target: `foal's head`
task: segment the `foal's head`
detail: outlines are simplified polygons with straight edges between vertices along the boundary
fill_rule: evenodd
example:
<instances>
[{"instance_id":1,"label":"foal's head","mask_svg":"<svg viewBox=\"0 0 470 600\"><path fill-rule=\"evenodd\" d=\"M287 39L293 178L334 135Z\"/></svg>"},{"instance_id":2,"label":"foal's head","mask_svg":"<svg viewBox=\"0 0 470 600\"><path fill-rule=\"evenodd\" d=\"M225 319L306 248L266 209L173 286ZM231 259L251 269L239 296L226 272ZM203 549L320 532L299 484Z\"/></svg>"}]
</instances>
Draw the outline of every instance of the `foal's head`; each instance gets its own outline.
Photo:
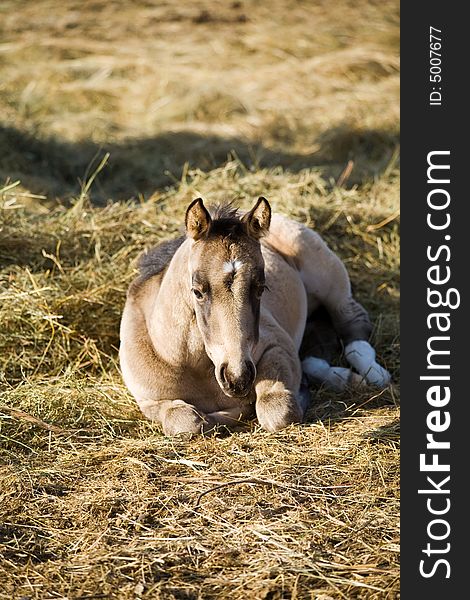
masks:
<instances>
[{"instance_id":1,"label":"foal's head","mask_svg":"<svg viewBox=\"0 0 470 600\"><path fill-rule=\"evenodd\" d=\"M271 215L269 203L263 198L259 198L252 210L240 218L235 210L225 207L216 209L212 217L204 205L202 199L195 199L186 211L186 233L192 240L189 263L191 299L207 353L214 365L216 378L224 393L229 396L246 396L252 388L256 374L252 353L258 341L259 331L260 302L265 286L264 262L261 252L259 239L268 232Z\"/></svg>"}]
</instances>

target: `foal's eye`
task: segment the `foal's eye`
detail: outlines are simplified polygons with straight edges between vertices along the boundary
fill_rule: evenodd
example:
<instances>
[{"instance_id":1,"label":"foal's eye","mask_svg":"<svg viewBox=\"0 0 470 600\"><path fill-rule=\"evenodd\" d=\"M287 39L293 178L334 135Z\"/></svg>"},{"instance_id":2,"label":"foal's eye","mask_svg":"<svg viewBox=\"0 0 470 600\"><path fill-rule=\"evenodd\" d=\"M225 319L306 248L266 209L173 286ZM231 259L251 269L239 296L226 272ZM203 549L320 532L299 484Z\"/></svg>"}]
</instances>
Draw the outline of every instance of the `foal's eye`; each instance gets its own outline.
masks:
<instances>
[{"instance_id":1,"label":"foal's eye","mask_svg":"<svg viewBox=\"0 0 470 600\"><path fill-rule=\"evenodd\" d=\"M192 288L192 291L197 300L201 300L204 298L204 294L198 289L194 288Z\"/></svg>"}]
</instances>

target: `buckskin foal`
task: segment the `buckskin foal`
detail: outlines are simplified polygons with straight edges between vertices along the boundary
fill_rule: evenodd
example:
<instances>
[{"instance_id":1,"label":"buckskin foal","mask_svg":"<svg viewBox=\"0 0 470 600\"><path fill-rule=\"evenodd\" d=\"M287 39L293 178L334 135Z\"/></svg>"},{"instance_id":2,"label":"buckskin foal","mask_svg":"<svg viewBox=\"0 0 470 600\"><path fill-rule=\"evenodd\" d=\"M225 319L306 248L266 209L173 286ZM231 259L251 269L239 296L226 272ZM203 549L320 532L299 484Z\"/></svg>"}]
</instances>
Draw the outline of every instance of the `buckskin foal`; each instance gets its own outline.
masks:
<instances>
[{"instance_id":1,"label":"buckskin foal","mask_svg":"<svg viewBox=\"0 0 470 600\"><path fill-rule=\"evenodd\" d=\"M201 199L193 200L186 212L186 236L162 243L142 256L139 265L141 274L130 286L121 324L120 362L125 382L146 417L161 423L165 434L206 432L218 424L231 425L256 415L261 426L270 432L302 421L309 397L308 389L301 385L303 373L338 390L350 383L367 383L383 388L391 381L388 372L375 362L375 352L368 342L371 326L367 313L352 297L349 279L344 265L317 234L303 225L278 215L271 216L271 207L265 198L259 198L254 207L243 216L229 206L207 210ZM319 306L326 308L337 333L344 343L346 359L355 370L332 367L324 360L312 357L300 362L299 351L308 315Z\"/></svg>"}]
</instances>

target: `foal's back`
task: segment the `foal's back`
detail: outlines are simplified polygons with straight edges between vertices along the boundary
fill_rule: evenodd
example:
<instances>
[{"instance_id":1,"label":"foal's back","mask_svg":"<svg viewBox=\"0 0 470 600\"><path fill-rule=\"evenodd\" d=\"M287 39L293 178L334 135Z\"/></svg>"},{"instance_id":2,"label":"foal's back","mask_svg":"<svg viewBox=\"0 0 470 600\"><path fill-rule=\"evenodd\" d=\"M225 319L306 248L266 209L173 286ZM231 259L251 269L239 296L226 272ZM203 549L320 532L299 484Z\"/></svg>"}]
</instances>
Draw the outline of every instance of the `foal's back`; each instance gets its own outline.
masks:
<instances>
[{"instance_id":1,"label":"foal's back","mask_svg":"<svg viewBox=\"0 0 470 600\"><path fill-rule=\"evenodd\" d=\"M274 214L272 218L271 225L268 235L262 239L263 254L266 265L267 278L273 283L268 283L271 292L264 297L264 304L284 322L289 322L286 328L295 340L296 346L300 347L307 316L325 302L329 307L335 304L336 298L348 293L349 289L349 279L342 263L318 234L304 225L281 215Z\"/></svg>"}]
</instances>

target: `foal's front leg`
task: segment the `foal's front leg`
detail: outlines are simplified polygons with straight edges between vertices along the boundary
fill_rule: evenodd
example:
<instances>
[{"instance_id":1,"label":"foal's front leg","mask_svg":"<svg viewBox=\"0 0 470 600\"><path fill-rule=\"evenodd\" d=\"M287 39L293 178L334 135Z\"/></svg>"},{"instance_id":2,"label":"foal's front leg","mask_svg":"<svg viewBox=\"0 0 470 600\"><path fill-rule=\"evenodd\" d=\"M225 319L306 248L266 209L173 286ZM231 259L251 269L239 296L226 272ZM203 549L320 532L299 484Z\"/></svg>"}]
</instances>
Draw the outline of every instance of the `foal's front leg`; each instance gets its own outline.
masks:
<instances>
[{"instance_id":1,"label":"foal's front leg","mask_svg":"<svg viewBox=\"0 0 470 600\"><path fill-rule=\"evenodd\" d=\"M267 350L263 355L257 366L257 376L255 384L256 396L256 415L262 428L269 431L276 431L294 423L301 423L307 407L307 397L299 392L301 378L301 371L300 362L297 357L297 352L293 345L286 348L276 345Z\"/></svg>"},{"instance_id":2,"label":"foal's front leg","mask_svg":"<svg viewBox=\"0 0 470 600\"><path fill-rule=\"evenodd\" d=\"M149 411L144 410L144 414L151 419L160 421L165 435L172 436L184 433L194 434L207 433L215 429L217 425L235 426L240 425L240 422L248 416L245 408L230 408L210 413L204 413L193 405L180 399L165 401L158 405L157 414L154 408Z\"/></svg>"},{"instance_id":3,"label":"foal's front leg","mask_svg":"<svg viewBox=\"0 0 470 600\"><path fill-rule=\"evenodd\" d=\"M162 425L164 434L168 436L173 436L183 433L198 434L206 432L213 428L215 424L209 416L201 411L191 404L180 399L162 401L158 406L157 411L143 411L146 416L152 420L158 420Z\"/></svg>"}]
</instances>

